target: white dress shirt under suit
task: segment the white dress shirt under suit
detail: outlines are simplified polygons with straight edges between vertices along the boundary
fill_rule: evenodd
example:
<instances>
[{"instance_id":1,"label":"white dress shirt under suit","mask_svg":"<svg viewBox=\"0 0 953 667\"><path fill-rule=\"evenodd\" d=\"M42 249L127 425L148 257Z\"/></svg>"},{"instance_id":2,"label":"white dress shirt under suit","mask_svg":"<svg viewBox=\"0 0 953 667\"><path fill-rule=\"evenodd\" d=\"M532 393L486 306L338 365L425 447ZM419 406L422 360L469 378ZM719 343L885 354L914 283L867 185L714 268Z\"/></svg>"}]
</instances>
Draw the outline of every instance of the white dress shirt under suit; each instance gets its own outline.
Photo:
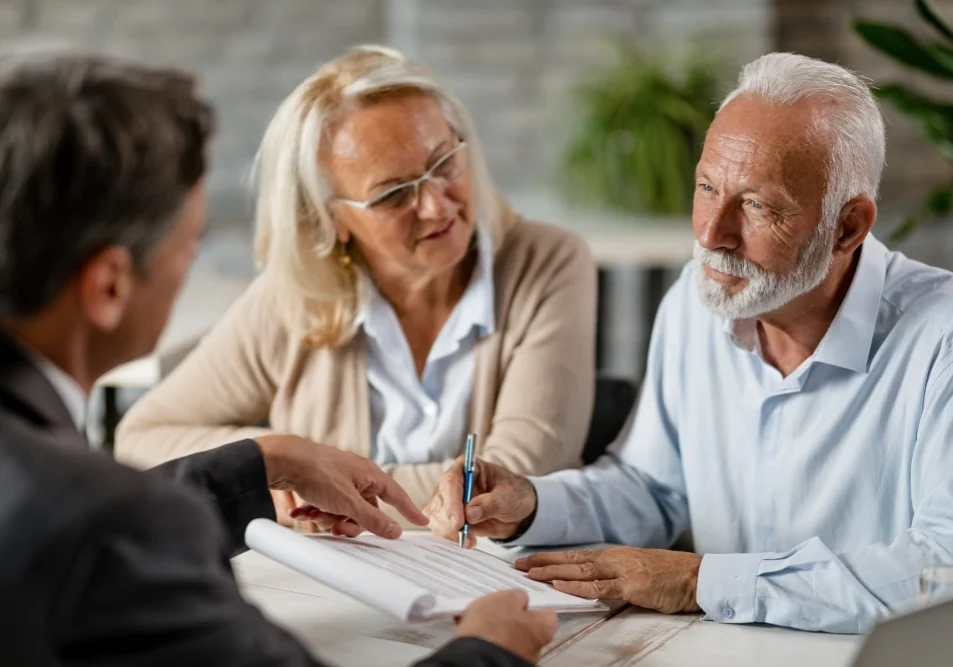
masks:
<instances>
[{"instance_id":1,"label":"white dress shirt under suit","mask_svg":"<svg viewBox=\"0 0 953 667\"><path fill-rule=\"evenodd\" d=\"M709 619L737 623L760 622L817 631L857 633L882 615L915 602L922 567L953 560L953 274L912 261L869 236L847 296L815 353L786 378L760 358L754 323L725 321L709 313L696 295L696 265L689 265L661 305L652 337L645 383L637 411L610 454L592 466L533 479L539 498L537 517L517 544L573 544L607 541L637 546L668 547L684 529L691 529L696 550L703 555L696 598Z\"/></svg>"},{"instance_id":2,"label":"white dress shirt under suit","mask_svg":"<svg viewBox=\"0 0 953 667\"><path fill-rule=\"evenodd\" d=\"M86 393L75 379L59 367L32 349L22 345L21 349L34 364L52 386L64 404L77 429L80 433L85 434L88 398Z\"/></svg>"}]
</instances>

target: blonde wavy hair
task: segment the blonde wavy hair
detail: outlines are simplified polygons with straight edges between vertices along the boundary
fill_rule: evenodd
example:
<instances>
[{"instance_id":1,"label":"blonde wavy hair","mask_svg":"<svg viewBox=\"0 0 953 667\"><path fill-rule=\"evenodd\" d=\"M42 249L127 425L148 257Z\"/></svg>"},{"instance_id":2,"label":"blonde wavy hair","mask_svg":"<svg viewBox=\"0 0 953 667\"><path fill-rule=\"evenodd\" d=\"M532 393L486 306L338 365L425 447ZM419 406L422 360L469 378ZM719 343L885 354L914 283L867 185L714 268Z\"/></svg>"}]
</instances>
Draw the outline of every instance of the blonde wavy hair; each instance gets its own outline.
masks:
<instances>
[{"instance_id":1,"label":"blonde wavy hair","mask_svg":"<svg viewBox=\"0 0 953 667\"><path fill-rule=\"evenodd\" d=\"M303 326L305 340L315 347L340 347L351 340L356 330L356 321L363 305L367 275L358 262L343 266L334 223L325 201L332 195L318 158L322 142L327 141L332 124L349 110L374 103L389 94L417 91L437 101L450 127L467 143L476 223L486 229L496 248L500 234L500 206L470 114L461 101L444 87L427 67L408 59L395 50L373 45L358 47L320 67L285 98L268 125L256 158L257 199L255 217L255 259L275 282L278 313L294 326Z\"/></svg>"}]
</instances>

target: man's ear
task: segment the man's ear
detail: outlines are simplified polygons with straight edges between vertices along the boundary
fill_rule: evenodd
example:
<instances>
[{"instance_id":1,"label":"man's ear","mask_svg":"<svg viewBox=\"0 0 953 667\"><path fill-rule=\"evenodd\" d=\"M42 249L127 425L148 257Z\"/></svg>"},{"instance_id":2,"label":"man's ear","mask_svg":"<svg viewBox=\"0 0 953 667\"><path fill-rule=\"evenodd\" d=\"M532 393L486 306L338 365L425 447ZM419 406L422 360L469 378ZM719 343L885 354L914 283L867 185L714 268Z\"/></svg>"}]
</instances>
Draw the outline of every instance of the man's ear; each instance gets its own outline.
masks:
<instances>
[{"instance_id":1,"label":"man's ear","mask_svg":"<svg viewBox=\"0 0 953 667\"><path fill-rule=\"evenodd\" d=\"M861 245L875 222L877 214L877 207L875 202L867 196L862 195L849 200L841 210L839 218L838 234L834 247L835 254L850 255Z\"/></svg>"},{"instance_id":2,"label":"man's ear","mask_svg":"<svg viewBox=\"0 0 953 667\"><path fill-rule=\"evenodd\" d=\"M100 251L85 262L75 279L81 307L87 318L93 325L104 331L113 331L118 327L123 318L133 290L134 272L134 262L130 252L127 248L119 246L110 246Z\"/></svg>"}]
</instances>

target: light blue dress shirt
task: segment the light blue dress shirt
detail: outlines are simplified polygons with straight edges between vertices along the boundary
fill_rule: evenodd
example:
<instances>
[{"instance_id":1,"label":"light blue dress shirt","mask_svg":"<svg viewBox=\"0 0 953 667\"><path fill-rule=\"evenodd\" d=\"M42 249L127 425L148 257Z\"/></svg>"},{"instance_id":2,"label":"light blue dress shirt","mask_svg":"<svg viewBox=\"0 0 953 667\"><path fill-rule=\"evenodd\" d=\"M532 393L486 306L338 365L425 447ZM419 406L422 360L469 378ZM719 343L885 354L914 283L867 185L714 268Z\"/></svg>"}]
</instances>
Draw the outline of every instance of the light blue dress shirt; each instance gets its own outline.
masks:
<instances>
[{"instance_id":1,"label":"light blue dress shirt","mask_svg":"<svg viewBox=\"0 0 953 667\"><path fill-rule=\"evenodd\" d=\"M429 353L422 375L418 376L410 348L393 308L374 286L370 285L365 308L359 320L366 337L367 372L371 421L371 458L380 465L436 462L457 456L464 444L469 420L469 409L475 361L475 348L477 341L495 331L492 242L488 234L477 230L478 260L469 284L438 335Z\"/></svg>"},{"instance_id":2,"label":"light blue dress shirt","mask_svg":"<svg viewBox=\"0 0 953 667\"><path fill-rule=\"evenodd\" d=\"M953 274L917 263L867 237L848 295L814 354L786 379L761 359L753 322L726 322L708 312L696 294L696 265L689 265L662 303L652 337L645 383L637 410L610 454L592 466L533 479L539 496L538 515L518 544L574 544L606 541L646 547L668 547L684 529L691 528L696 551L703 554L696 599L709 619L737 623L761 622L810 630L849 633L861 632L880 616L915 603L921 568L953 559Z\"/></svg>"}]
</instances>

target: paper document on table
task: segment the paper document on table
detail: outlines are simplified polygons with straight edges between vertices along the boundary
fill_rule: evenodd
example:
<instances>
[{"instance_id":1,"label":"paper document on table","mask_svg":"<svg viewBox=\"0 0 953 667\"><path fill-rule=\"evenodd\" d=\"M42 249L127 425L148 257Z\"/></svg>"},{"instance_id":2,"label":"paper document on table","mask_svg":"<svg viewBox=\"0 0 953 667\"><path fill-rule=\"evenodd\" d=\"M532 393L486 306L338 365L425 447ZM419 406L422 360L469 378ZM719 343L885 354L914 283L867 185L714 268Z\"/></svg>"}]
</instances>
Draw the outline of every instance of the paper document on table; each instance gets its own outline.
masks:
<instances>
[{"instance_id":1,"label":"paper document on table","mask_svg":"<svg viewBox=\"0 0 953 667\"><path fill-rule=\"evenodd\" d=\"M529 594L531 608L552 608L560 612L607 610L601 603L561 593L548 585L532 580L501 559L477 550L461 550L455 544L430 535L408 535L398 540L388 540L372 536L351 539L328 536L307 536L265 520L251 522L246 532L246 541L249 547L369 605L408 620L424 620L460 614L467 605L478 597L495 591L518 588Z\"/></svg>"}]
</instances>

